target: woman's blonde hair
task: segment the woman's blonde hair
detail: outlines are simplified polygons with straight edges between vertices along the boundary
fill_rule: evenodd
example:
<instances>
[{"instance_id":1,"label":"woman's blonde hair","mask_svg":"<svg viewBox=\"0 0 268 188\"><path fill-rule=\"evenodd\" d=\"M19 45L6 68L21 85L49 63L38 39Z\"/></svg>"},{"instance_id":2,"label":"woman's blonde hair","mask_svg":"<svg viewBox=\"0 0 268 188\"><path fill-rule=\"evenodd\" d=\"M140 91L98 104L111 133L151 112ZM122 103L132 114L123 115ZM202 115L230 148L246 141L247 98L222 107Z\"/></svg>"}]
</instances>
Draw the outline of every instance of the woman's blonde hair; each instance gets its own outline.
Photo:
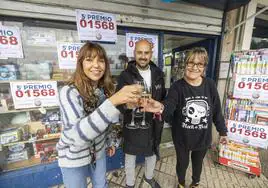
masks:
<instances>
[{"instance_id":1,"label":"woman's blonde hair","mask_svg":"<svg viewBox=\"0 0 268 188\"><path fill-rule=\"evenodd\" d=\"M115 89L114 83L113 83L110 70L110 67L106 53L103 47L98 44L89 42L86 42L82 47L79 52L79 56L78 54L76 69L72 77L69 82L70 85L74 85L78 90L83 99L86 103L94 103L96 98L94 94L94 90L92 80L89 79L84 72L83 67L83 63L84 59L88 58L94 58L97 56L105 61L105 71L103 76L98 82L98 86L99 88L103 88L106 96L109 97L114 93Z\"/></svg>"},{"instance_id":2,"label":"woman's blonde hair","mask_svg":"<svg viewBox=\"0 0 268 188\"><path fill-rule=\"evenodd\" d=\"M186 64L194 59L196 57L198 57L201 58L204 62L206 66L208 63L208 54L205 48L201 47L195 47L186 52L185 62Z\"/></svg>"}]
</instances>

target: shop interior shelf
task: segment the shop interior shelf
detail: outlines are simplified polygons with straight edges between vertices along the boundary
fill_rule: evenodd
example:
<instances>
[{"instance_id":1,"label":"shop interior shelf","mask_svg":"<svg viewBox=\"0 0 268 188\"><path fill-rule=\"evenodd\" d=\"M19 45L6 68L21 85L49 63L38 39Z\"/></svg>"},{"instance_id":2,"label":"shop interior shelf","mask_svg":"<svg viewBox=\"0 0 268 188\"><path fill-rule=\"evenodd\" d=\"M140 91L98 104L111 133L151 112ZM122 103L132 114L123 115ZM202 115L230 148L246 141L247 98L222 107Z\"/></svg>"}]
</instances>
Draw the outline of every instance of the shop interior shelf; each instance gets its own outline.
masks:
<instances>
[{"instance_id":1,"label":"shop interior shelf","mask_svg":"<svg viewBox=\"0 0 268 188\"><path fill-rule=\"evenodd\" d=\"M31 139L23 141L13 142L5 144L2 145L4 146L9 146L17 144L31 143L44 141L58 139L60 138L60 134L56 133L54 134L49 135L49 137L40 139Z\"/></svg>"},{"instance_id":2,"label":"shop interior shelf","mask_svg":"<svg viewBox=\"0 0 268 188\"><path fill-rule=\"evenodd\" d=\"M58 106L54 106L52 107L48 107L34 108L20 109L15 110L1 111L0 114L15 113L25 112L32 111L38 111L38 110L42 111L43 108L46 110L58 109L60 107Z\"/></svg>"}]
</instances>

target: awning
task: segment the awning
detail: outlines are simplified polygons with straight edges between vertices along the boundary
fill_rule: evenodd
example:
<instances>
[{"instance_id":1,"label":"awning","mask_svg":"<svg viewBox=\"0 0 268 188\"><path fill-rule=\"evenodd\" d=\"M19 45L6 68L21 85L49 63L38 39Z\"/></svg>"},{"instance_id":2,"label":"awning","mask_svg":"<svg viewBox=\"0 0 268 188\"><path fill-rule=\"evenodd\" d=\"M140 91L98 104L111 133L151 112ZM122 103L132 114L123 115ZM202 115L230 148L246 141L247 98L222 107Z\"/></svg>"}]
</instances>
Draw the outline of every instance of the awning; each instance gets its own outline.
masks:
<instances>
[{"instance_id":1,"label":"awning","mask_svg":"<svg viewBox=\"0 0 268 188\"><path fill-rule=\"evenodd\" d=\"M161 0L162 2L171 3L171 2L176 3L185 2L194 4L202 6L209 8L211 8L221 10L225 10L227 11L238 8L247 4L252 0ZM226 5L226 10L225 8Z\"/></svg>"}]
</instances>

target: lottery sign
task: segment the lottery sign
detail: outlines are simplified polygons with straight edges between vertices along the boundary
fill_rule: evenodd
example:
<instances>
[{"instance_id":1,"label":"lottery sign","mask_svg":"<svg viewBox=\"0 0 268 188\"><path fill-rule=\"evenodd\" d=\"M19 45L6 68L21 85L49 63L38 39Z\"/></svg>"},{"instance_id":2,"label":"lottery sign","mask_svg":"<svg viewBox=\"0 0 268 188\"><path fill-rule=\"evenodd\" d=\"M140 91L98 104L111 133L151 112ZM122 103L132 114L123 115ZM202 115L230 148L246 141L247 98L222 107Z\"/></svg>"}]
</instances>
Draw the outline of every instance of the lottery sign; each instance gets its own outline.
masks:
<instances>
[{"instance_id":1,"label":"lottery sign","mask_svg":"<svg viewBox=\"0 0 268 188\"><path fill-rule=\"evenodd\" d=\"M126 49L127 57L134 57L134 53L135 45L136 42L142 39L145 39L149 41L153 44L153 53L152 58L156 60L158 59L158 36L156 35L141 34L133 33L126 33Z\"/></svg>"},{"instance_id":2,"label":"lottery sign","mask_svg":"<svg viewBox=\"0 0 268 188\"><path fill-rule=\"evenodd\" d=\"M236 98L247 99L258 100L267 101L268 99L268 79L267 75L235 75L235 83L233 96Z\"/></svg>"},{"instance_id":3,"label":"lottery sign","mask_svg":"<svg viewBox=\"0 0 268 188\"><path fill-rule=\"evenodd\" d=\"M59 67L61 69L74 69L76 68L76 64L79 51L83 44L81 43L57 43L57 51L58 55Z\"/></svg>"},{"instance_id":4,"label":"lottery sign","mask_svg":"<svg viewBox=\"0 0 268 188\"><path fill-rule=\"evenodd\" d=\"M23 54L21 38L19 28L0 25L0 58L23 58Z\"/></svg>"},{"instance_id":5,"label":"lottery sign","mask_svg":"<svg viewBox=\"0 0 268 188\"><path fill-rule=\"evenodd\" d=\"M44 81L40 82L38 81L35 81L31 82L10 82L10 84L11 92L15 108L16 109L32 108L39 107L57 106L58 104L58 99L57 82L55 81Z\"/></svg>"},{"instance_id":6,"label":"lottery sign","mask_svg":"<svg viewBox=\"0 0 268 188\"><path fill-rule=\"evenodd\" d=\"M256 147L267 148L268 144L268 136L267 138L268 131L268 127L266 126L261 125L257 124L253 124L244 122L240 122L231 120L228 120L228 126L227 124L228 130L228 138L231 140L235 141L249 145Z\"/></svg>"},{"instance_id":7,"label":"lottery sign","mask_svg":"<svg viewBox=\"0 0 268 188\"><path fill-rule=\"evenodd\" d=\"M96 12L84 10L76 10L76 16L77 28L80 41L81 40L97 41L116 42L117 38L117 31L116 20L115 15L102 12Z\"/></svg>"}]
</instances>

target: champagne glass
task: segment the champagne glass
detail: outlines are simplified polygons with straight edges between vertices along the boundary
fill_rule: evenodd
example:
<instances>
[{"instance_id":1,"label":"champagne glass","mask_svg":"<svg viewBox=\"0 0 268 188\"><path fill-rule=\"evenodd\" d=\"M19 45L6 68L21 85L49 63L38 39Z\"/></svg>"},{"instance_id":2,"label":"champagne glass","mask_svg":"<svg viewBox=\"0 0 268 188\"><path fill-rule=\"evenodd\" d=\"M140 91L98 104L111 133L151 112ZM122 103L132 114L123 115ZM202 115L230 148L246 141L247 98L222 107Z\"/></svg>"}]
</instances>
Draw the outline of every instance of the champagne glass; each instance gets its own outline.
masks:
<instances>
[{"instance_id":1,"label":"champagne glass","mask_svg":"<svg viewBox=\"0 0 268 188\"><path fill-rule=\"evenodd\" d=\"M148 86L145 81L143 83L144 89L142 93L142 102L144 103L148 102L146 101L151 98L151 87ZM150 125L148 125L150 124L146 122L146 113L147 112L143 111L143 116L142 121L140 127L142 129L148 129Z\"/></svg>"},{"instance_id":2,"label":"champagne glass","mask_svg":"<svg viewBox=\"0 0 268 188\"><path fill-rule=\"evenodd\" d=\"M139 107L141 105L142 99L140 98L138 102L138 104L134 111L134 116L133 114L134 119L134 123L136 126L136 127L140 128L143 120L143 112L141 111L141 107ZM134 83L140 85L144 90L144 82L140 80L134 80ZM142 93L144 92L143 90Z\"/></svg>"},{"instance_id":3,"label":"champagne glass","mask_svg":"<svg viewBox=\"0 0 268 188\"><path fill-rule=\"evenodd\" d=\"M131 120L130 124L128 124L127 123L126 128L131 129L137 129L139 128L139 124L135 121L135 119L137 116L137 108L130 104L127 104L127 108L130 109L131 109ZM137 84L142 86L142 82L137 80L134 80L134 84Z\"/></svg>"},{"instance_id":4,"label":"champagne glass","mask_svg":"<svg viewBox=\"0 0 268 188\"><path fill-rule=\"evenodd\" d=\"M130 124L126 124L126 128L131 129L138 129L139 127L135 122L134 120L135 116L135 109L131 109L131 120Z\"/></svg>"},{"instance_id":5,"label":"champagne glass","mask_svg":"<svg viewBox=\"0 0 268 188\"><path fill-rule=\"evenodd\" d=\"M140 101L141 103L140 99L137 104L131 103L127 103L126 106L128 109L132 109L138 107L136 106L140 106ZM141 88L144 88L143 82L138 80L134 80L133 83L135 84L137 84L143 87Z\"/></svg>"}]
</instances>

